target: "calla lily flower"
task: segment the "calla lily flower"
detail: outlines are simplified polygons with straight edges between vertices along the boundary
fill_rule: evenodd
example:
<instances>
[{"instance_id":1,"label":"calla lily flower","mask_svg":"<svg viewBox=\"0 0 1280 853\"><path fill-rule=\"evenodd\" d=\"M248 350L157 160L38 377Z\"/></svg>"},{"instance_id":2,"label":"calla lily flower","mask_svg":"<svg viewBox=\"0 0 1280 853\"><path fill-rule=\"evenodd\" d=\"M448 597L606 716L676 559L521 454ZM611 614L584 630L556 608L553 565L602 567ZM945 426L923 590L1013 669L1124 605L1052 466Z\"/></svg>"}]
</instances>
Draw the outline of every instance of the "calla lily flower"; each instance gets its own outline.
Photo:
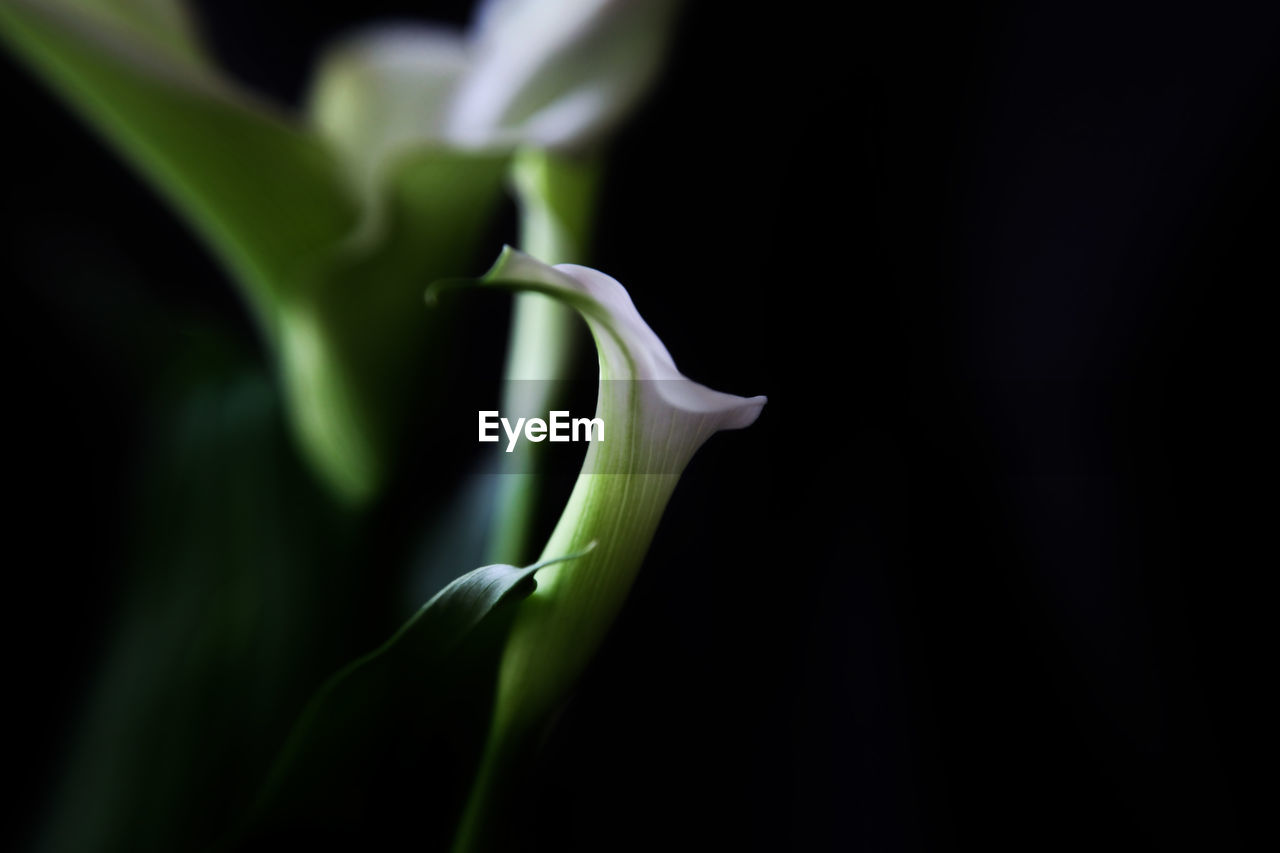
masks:
<instances>
[{"instance_id":1,"label":"calla lily flower","mask_svg":"<svg viewBox=\"0 0 1280 853\"><path fill-rule=\"evenodd\" d=\"M338 494L356 505L372 499L389 475L396 447L406 438L406 401L431 380L429 347L448 330L438 313L432 329L416 307L422 282L466 273L516 148L580 150L603 138L646 88L660 58L675 0L496 0L483 4L468 35L412 25L373 29L340 43L318 66L306 115L294 115L245 90L214 64L183 0L7 0L0 4L0 39L114 145L193 225L239 284L278 365L293 427L305 454Z\"/></svg>"},{"instance_id":2,"label":"calla lily flower","mask_svg":"<svg viewBox=\"0 0 1280 853\"><path fill-rule=\"evenodd\" d=\"M628 114L656 76L677 5L673 0L491 0L481 5L468 32L460 33L428 25L394 24L376 26L340 41L322 60L313 89L310 108L318 127L338 144L366 180L395 155L427 144L486 151L508 151L523 147L580 153L601 141Z\"/></svg>"},{"instance_id":3,"label":"calla lily flower","mask_svg":"<svg viewBox=\"0 0 1280 853\"><path fill-rule=\"evenodd\" d=\"M456 850L486 850L491 813L502 808L491 799L510 789L504 776L523 750L536 739L576 681L623 604L682 471L701 445L719 430L744 428L756 421L767 399L761 396L746 398L710 389L681 375L665 346L640 315L623 286L605 274L574 264L551 266L509 248L478 285L544 294L576 310L585 320L599 349L600 382L596 416L606 424L607 441L589 445L583 467L564 511L544 549L544 556L590 551L572 561L541 570L536 591L521 604L504 656L487 754Z\"/></svg>"},{"instance_id":4,"label":"calla lily flower","mask_svg":"<svg viewBox=\"0 0 1280 853\"><path fill-rule=\"evenodd\" d=\"M429 144L479 151L517 151L510 167L511 188L520 206L521 247L551 263L586 260L602 142L645 92L659 70L677 6L677 0L491 0L481 6L469 31L463 34L431 27L383 26L359 33L336 46L322 63L310 101L313 121L346 154L364 194L374 196L381 174L405 153ZM572 312L537 293L518 296L513 313L506 369L507 380L556 380L566 378L577 334ZM538 475L509 472L496 493L488 558L502 562L520 562L529 556L528 531L538 488ZM509 382L504 408L550 409L553 382Z\"/></svg>"}]
</instances>

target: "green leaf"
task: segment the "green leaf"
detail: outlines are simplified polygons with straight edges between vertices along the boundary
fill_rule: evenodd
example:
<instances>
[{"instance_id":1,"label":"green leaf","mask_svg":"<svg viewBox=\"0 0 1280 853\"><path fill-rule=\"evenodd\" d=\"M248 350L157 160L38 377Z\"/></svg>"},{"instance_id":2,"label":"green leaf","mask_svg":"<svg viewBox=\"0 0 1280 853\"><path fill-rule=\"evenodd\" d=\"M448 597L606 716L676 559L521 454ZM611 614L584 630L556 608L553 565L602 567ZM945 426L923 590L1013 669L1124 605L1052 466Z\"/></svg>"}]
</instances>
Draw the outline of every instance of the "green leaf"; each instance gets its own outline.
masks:
<instances>
[{"instance_id":1,"label":"green leaf","mask_svg":"<svg viewBox=\"0 0 1280 853\"><path fill-rule=\"evenodd\" d=\"M0 6L0 36L174 205L225 260L231 272L248 287L251 302L269 337L275 336L270 304L309 277L311 265L355 226L360 212L331 153L302 127L233 85L204 56L186 22L183 4L156 0L141 5L118 2L71 3L66 0L9 0Z\"/></svg>"},{"instance_id":2,"label":"green leaf","mask_svg":"<svg viewBox=\"0 0 1280 853\"><path fill-rule=\"evenodd\" d=\"M321 830L386 833L397 818L384 812L387 797L420 796L425 789L434 789L435 808L423 802L411 811L415 825L437 819L446 837L480 748L501 644L509 627L512 606L535 590L534 574L548 566L578 559L584 552L555 558L524 568L503 565L484 566L459 577L434 596L382 645L339 670L326 680L303 711L265 783L256 808L238 842L297 841ZM423 778L408 792L388 790L388 764L408 767L412 776ZM470 741L470 754L446 768L440 758L442 740L456 753L467 751L461 742ZM442 803L452 792L454 803Z\"/></svg>"},{"instance_id":3,"label":"green leaf","mask_svg":"<svg viewBox=\"0 0 1280 853\"><path fill-rule=\"evenodd\" d=\"M248 807L270 757L317 681L349 654L354 616L367 607L371 582L361 573L353 521L315 488L314 478L293 453L275 384L236 338L166 317L162 328L182 327L172 346L157 350L154 410L135 448L140 488L121 537L130 543L118 592L103 603L112 610L98 668L80 703L79 718L67 737L66 757L33 850L152 852L199 849Z\"/></svg>"},{"instance_id":4,"label":"green leaf","mask_svg":"<svg viewBox=\"0 0 1280 853\"><path fill-rule=\"evenodd\" d=\"M169 0L91 0L9 0L0 5L0 37L95 128L188 220L239 284L278 363L293 428L308 459L337 494L351 505L367 505L392 475L396 457L409 429L430 420L412 421L414 405L439 384L442 371L432 372L430 347L443 345L449 319L421 311L420 294L423 282L467 273L501 189L507 154L462 153L416 138L413 146L394 145L396 157L362 172L350 149L274 109L232 83L207 58L187 21L184 4ZM406 105L397 99L388 107L400 112Z\"/></svg>"},{"instance_id":5,"label":"green leaf","mask_svg":"<svg viewBox=\"0 0 1280 853\"><path fill-rule=\"evenodd\" d=\"M422 283L472 269L476 251L501 194L505 157L473 155L431 146L405 154L389 174L367 229L342 246L304 290L280 303L277 356L294 426L306 454L349 504L366 504L393 475L395 461L404 441L419 440L430 426L433 407L447 404L437 392L450 380L451 369L440 357L451 337L463 331L452 327L450 311L436 314L422 310Z\"/></svg>"}]
</instances>

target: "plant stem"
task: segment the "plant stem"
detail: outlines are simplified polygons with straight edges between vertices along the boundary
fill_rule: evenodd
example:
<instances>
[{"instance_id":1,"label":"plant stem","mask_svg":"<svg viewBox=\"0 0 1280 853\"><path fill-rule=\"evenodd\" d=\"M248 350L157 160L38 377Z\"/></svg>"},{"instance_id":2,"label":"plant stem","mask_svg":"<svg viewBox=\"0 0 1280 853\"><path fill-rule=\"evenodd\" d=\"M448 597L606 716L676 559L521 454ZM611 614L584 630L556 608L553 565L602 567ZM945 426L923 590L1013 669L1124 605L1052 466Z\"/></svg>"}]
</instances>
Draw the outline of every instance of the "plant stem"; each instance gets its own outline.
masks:
<instances>
[{"instance_id":1,"label":"plant stem","mask_svg":"<svg viewBox=\"0 0 1280 853\"><path fill-rule=\"evenodd\" d=\"M679 477L678 473L647 474L627 473L635 454L626 452L588 462L577 482L565 510L543 554L575 553L597 541L596 549L569 564L549 568L538 575L538 589L522 603L504 653L490 735L453 853L485 853L509 848L510 818L527 788L522 778L560 705L582 673L623 604Z\"/></svg>"},{"instance_id":2,"label":"plant stem","mask_svg":"<svg viewBox=\"0 0 1280 853\"><path fill-rule=\"evenodd\" d=\"M600 156L575 159L534 148L517 152L510 169L511 183L520 207L520 243L523 250L548 264L585 263L600 171ZM504 411L546 413L556 404L558 383L572 375L571 362L582 336L575 311L542 294L522 293L515 297L507 358L502 404ZM496 495L488 558L490 562L521 564L528 560L533 512L538 503L540 478L531 449L526 443L504 459L504 467Z\"/></svg>"}]
</instances>

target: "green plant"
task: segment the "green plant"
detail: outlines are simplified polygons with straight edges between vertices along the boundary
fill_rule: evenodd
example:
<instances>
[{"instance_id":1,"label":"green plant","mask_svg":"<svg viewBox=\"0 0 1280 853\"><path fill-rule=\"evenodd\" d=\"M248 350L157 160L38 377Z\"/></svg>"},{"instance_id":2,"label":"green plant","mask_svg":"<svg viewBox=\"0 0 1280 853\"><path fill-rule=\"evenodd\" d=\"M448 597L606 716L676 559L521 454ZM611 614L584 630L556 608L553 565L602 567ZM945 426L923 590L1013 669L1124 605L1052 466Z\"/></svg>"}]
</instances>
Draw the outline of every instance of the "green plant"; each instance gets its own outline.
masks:
<instances>
[{"instance_id":1,"label":"green plant","mask_svg":"<svg viewBox=\"0 0 1280 853\"><path fill-rule=\"evenodd\" d=\"M718 393L685 379L617 282L574 262L586 259L609 136L655 75L676 6L673 1L496 2L463 37L420 26L372 29L335 44L318 66L305 109L297 113L269 104L221 71L201 43L186 6L176 0L6 0L0 7L0 39L113 146L190 223L238 287L267 348L270 376L211 339L214 367L182 372L171 445L154 448L157 474L145 523L159 533L141 548L137 587L105 669L57 815L44 839L50 848L164 850L209 842L246 814L224 845L292 831L300 814L330 809L335 794L325 781L364 765L366 739L384 737L389 707L428 733L457 705L479 721L478 777L459 776L460 852L494 848L493 825L540 734L568 695L622 605L685 463L713 432L752 423L765 401ZM433 597L384 646L339 671L303 702L332 650L321 639L358 585L367 520L394 478L403 445L432 439L413 404L445 407L443 351L458 329L455 301L440 292L467 283L516 292L506 371L511 381L560 379L571 370L578 317L585 319L600 356L597 416L609 427L608 440L590 447L576 485L538 561L524 570L540 478L510 469L489 499L495 520L488 544L497 564L461 575ZM519 206L522 253L508 248L486 277L467 279L506 183ZM336 501L316 493L275 432L282 413L301 457ZM199 740L206 714L240 751ZM155 733L179 747L141 759L139 745ZM541 396L522 405L550 409L553 384L525 385Z\"/></svg>"}]
</instances>

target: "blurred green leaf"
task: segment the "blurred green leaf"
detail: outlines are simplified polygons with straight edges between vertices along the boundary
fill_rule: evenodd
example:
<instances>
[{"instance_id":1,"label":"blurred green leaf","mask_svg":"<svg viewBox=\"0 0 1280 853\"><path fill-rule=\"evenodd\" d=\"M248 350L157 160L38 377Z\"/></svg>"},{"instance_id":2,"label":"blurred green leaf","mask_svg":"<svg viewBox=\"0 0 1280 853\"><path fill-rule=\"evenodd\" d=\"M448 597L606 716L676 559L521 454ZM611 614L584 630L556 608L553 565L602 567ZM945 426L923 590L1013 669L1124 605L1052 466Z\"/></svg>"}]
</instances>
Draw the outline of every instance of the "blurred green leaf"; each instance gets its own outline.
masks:
<instances>
[{"instance_id":1,"label":"blurred green leaf","mask_svg":"<svg viewBox=\"0 0 1280 853\"><path fill-rule=\"evenodd\" d=\"M407 810L413 825L421 825L426 817L437 823L441 842L447 840L476 760L487 723L500 647L510 623L512 606L535 590L534 573L548 566L577 558L571 554L523 568L503 565L483 566L456 579L424 605L380 647L340 669L323 684L305 708L266 781L247 831L234 844L293 841L345 832L384 836L407 817L389 812L388 803L409 799L418 805ZM397 765L409 768L407 779L396 776Z\"/></svg>"},{"instance_id":2,"label":"blurred green leaf","mask_svg":"<svg viewBox=\"0 0 1280 853\"><path fill-rule=\"evenodd\" d=\"M177 348L164 354L149 431L138 440L140 483L128 574L120 580L118 599L102 603L115 611L113 632L105 639L100 667L81 704L79 728L69 736L66 763L35 849L54 851L166 851L200 849L246 808L270 758L314 684L356 643L356 615L368 610L378 581L351 572L359 530L323 493L292 450L274 383L250 355L215 331L188 326Z\"/></svg>"},{"instance_id":3,"label":"blurred green leaf","mask_svg":"<svg viewBox=\"0 0 1280 853\"><path fill-rule=\"evenodd\" d=\"M163 193L226 261L231 272L249 288L250 300L269 336L274 330L268 307L288 289L309 278L308 269L356 225L359 209L343 185L336 159L302 127L232 84L204 57L187 25L183 4L153 0L150 4L72 3L65 0L10 0L0 6L0 34L23 59Z\"/></svg>"},{"instance_id":4,"label":"blurred green leaf","mask_svg":"<svg viewBox=\"0 0 1280 853\"><path fill-rule=\"evenodd\" d=\"M431 397L430 347L441 345L448 317L428 317L419 304L422 286L435 278L466 274L500 192L507 154L463 153L422 140L362 179L350 158L314 130L241 89L210 62L188 22L184 4L167 0L127 3L122 0L11 0L0 5L0 37L143 174L201 235L238 283L278 361L292 425L308 458L339 496L352 505L367 504L387 481L419 395Z\"/></svg>"},{"instance_id":5,"label":"blurred green leaf","mask_svg":"<svg viewBox=\"0 0 1280 853\"><path fill-rule=\"evenodd\" d=\"M435 315L422 309L421 294L425 283L469 268L501 193L505 157L472 155L443 148L426 148L401 158L380 197L376 228L354 236L330 257L328 265L300 292L281 301L278 359L293 422L304 450L344 499L353 504L367 503L392 476L396 452L405 440L422 440L410 430L431 428L431 407L446 404L439 392L457 372L439 356L456 330L450 311Z\"/></svg>"}]
</instances>

